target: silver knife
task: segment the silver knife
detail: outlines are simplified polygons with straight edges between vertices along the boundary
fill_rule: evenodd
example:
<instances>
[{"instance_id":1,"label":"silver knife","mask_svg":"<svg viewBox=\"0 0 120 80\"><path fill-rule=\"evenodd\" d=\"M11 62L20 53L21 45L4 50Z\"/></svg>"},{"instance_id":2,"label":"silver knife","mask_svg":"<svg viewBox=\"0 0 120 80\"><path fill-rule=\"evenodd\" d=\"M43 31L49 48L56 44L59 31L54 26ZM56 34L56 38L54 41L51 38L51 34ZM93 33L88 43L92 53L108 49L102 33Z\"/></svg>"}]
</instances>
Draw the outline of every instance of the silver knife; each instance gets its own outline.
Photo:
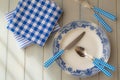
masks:
<instances>
[{"instance_id":1,"label":"silver knife","mask_svg":"<svg viewBox=\"0 0 120 80\"><path fill-rule=\"evenodd\" d=\"M58 58L63 54L65 50L69 50L70 49L75 45L82 39L85 34L85 32L82 32L79 36L72 41L63 49L59 50L59 52L58 52L44 63L44 67L47 68Z\"/></svg>"}]
</instances>

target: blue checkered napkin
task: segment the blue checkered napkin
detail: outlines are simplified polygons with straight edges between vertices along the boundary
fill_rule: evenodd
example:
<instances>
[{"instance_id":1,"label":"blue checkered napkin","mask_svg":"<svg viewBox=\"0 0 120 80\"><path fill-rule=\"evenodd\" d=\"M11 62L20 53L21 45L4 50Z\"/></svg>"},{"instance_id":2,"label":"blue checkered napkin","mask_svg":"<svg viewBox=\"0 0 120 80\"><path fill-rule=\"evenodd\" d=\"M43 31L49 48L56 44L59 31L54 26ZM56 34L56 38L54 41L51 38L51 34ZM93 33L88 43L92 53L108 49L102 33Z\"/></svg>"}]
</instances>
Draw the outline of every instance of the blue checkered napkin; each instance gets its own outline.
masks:
<instances>
[{"instance_id":1,"label":"blue checkered napkin","mask_svg":"<svg viewBox=\"0 0 120 80\"><path fill-rule=\"evenodd\" d=\"M14 34L14 36L20 48L25 48L31 45L33 42L28 40L24 38L19 35ZM9 22L12 18L13 20L13 14L14 16L15 11L10 11L12 12L7 13L5 16L6 19L9 24Z\"/></svg>"},{"instance_id":2,"label":"blue checkered napkin","mask_svg":"<svg viewBox=\"0 0 120 80\"><path fill-rule=\"evenodd\" d=\"M55 24L59 18L62 13L62 11L59 7L59 6L56 5L55 2L48 0L21 0L18 5L15 11L14 17L11 21L10 19L10 24L6 27L10 30L16 34L21 36L40 45L41 46L43 46L48 38L53 29L55 25Z\"/></svg>"},{"instance_id":3,"label":"blue checkered napkin","mask_svg":"<svg viewBox=\"0 0 120 80\"><path fill-rule=\"evenodd\" d=\"M16 40L20 48L25 48L31 45L32 43L33 45L33 42L26 39L18 35L14 34ZM5 17L8 23L9 23L9 21L13 18L13 14L16 12L14 10L10 12L5 15ZM53 33L60 29L60 28L59 24L56 24L55 27L52 32Z\"/></svg>"}]
</instances>

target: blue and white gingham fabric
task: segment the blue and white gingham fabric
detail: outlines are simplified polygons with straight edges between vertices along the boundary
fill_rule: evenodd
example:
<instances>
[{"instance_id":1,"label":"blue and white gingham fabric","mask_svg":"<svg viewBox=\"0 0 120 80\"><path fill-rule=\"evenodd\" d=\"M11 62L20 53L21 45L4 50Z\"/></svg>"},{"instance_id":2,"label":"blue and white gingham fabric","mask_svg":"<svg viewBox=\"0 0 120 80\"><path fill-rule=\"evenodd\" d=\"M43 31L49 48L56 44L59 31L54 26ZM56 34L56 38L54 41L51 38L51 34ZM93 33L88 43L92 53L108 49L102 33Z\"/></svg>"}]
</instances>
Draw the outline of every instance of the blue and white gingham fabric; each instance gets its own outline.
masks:
<instances>
[{"instance_id":1,"label":"blue and white gingham fabric","mask_svg":"<svg viewBox=\"0 0 120 80\"><path fill-rule=\"evenodd\" d=\"M32 43L33 45L33 42L26 39L18 35L14 34L14 36L20 48L25 48L31 45ZM10 12L5 15L5 17L8 23L9 23L10 20L13 19L13 16L15 12L15 10L14 10ZM59 30L60 28L59 24L56 24L55 27L52 32L53 33Z\"/></svg>"},{"instance_id":2,"label":"blue and white gingham fabric","mask_svg":"<svg viewBox=\"0 0 120 80\"><path fill-rule=\"evenodd\" d=\"M56 3L52 1L48 0L20 0L14 14L13 19L11 19L9 25L6 27L10 30L16 34L23 37L24 38L40 45L40 46L44 46L45 43L53 29L60 16L62 13L62 11L58 5L56 5Z\"/></svg>"}]
</instances>

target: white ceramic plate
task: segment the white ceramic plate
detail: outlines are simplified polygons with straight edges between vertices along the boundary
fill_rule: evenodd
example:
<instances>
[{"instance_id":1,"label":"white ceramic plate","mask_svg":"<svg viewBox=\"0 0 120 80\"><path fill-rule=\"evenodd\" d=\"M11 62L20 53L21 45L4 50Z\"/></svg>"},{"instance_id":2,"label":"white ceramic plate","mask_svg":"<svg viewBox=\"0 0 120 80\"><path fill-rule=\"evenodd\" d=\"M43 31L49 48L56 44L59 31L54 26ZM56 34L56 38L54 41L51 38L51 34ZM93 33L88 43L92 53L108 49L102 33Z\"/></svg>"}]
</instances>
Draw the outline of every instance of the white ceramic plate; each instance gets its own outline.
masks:
<instances>
[{"instance_id":1,"label":"white ceramic plate","mask_svg":"<svg viewBox=\"0 0 120 80\"><path fill-rule=\"evenodd\" d=\"M60 50L61 48L63 49L65 47L79 35L84 31L86 32L85 36L74 46L69 50L65 51L65 52L57 61L58 65L65 71L70 74L81 77L82 79L82 77L86 77L91 76L99 72L98 68L96 68L92 62L93 61L87 58L81 57L75 52L75 48L76 46L80 46L85 48L87 53L92 56L94 56L94 57L103 59L104 61L108 61L110 54L110 48L109 41L105 33L101 28L96 25L96 24L84 21L75 21L73 22L72 22L68 24L67 25L60 29L55 38L54 42L54 46L53 50L54 54Z\"/></svg>"}]
</instances>

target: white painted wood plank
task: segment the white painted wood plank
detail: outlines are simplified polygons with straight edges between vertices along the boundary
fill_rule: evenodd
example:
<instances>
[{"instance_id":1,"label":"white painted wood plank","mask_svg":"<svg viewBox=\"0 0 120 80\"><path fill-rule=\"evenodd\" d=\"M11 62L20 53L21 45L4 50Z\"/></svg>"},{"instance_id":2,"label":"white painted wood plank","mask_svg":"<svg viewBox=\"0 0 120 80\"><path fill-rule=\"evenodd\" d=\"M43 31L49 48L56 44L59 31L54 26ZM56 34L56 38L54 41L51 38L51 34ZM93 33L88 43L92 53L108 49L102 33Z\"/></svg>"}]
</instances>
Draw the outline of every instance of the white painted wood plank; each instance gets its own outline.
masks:
<instances>
[{"instance_id":1,"label":"white painted wood plank","mask_svg":"<svg viewBox=\"0 0 120 80\"><path fill-rule=\"evenodd\" d=\"M7 64L7 73L6 80L23 80L24 78L24 50L19 49L18 45L17 45L12 33L10 32L9 31L8 40L8 49Z\"/></svg>"},{"instance_id":2,"label":"white painted wood plank","mask_svg":"<svg viewBox=\"0 0 120 80\"><path fill-rule=\"evenodd\" d=\"M9 1L7 0L0 0L0 80L5 80L6 74L6 62L7 48L7 32L6 27L5 29L6 24L4 16L4 14L8 12L8 7ZM5 4L6 4L6 5L5 6Z\"/></svg>"},{"instance_id":3,"label":"white painted wood plank","mask_svg":"<svg viewBox=\"0 0 120 80\"><path fill-rule=\"evenodd\" d=\"M79 20L80 20L80 5L73 0L63 0L63 8L64 12L63 17L63 25L68 24L70 22L76 20L74 21Z\"/></svg>"},{"instance_id":4,"label":"white painted wood plank","mask_svg":"<svg viewBox=\"0 0 120 80\"><path fill-rule=\"evenodd\" d=\"M76 20L74 21L79 20L80 20L80 5L73 0L63 0L63 8L64 12L63 17L63 25L68 24L70 22ZM63 70L62 73L62 80L79 80L79 78L77 77L75 77L71 75L66 74Z\"/></svg>"},{"instance_id":5,"label":"white painted wood plank","mask_svg":"<svg viewBox=\"0 0 120 80\"><path fill-rule=\"evenodd\" d=\"M55 61L48 69L44 68L44 79L42 80L54 80L52 79L57 80L61 80L61 70L59 66L58 68L58 66ZM54 37L55 36L51 35L48 40L44 48L44 62L49 58L52 56L53 56L53 50L52 52L53 48L53 41Z\"/></svg>"},{"instance_id":6,"label":"white painted wood plank","mask_svg":"<svg viewBox=\"0 0 120 80\"><path fill-rule=\"evenodd\" d=\"M43 72L42 74L43 70L43 48L39 46L34 44L35 45L32 45L27 48L26 47L26 51L25 66L25 80L43 80Z\"/></svg>"},{"instance_id":7,"label":"white painted wood plank","mask_svg":"<svg viewBox=\"0 0 120 80\"><path fill-rule=\"evenodd\" d=\"M93 15L93 12L89 9L82 6L81 7L81 20L83 20L87 21L85 20L96 23L97 25L98 23L98 22ZM94 76L82 79L80 80L98 80L99 73L95 75ZM98 0L89 0L90 4L95 5L93 6L98 6Z\"/></svg>"},{"instance_id":8,"label":"white painted wood plank","mask_svg":"<svg viewBox=\"0 0 120 80\"><path fill-rule=\"evenodd\" d=\"M75 76L70 75L64 72L62 72L62 80L80 80L80 78Z\"/></svg>"},{"instance_id":9,"label":"white painted wood plank","mask_svg":"<svg viewBox=\"0 0 120 80\"><path fill-rule=\"evenodd\" d=\"M104 18L107 23L112 27L113 31L112 33L107 33L111 43L111 56L109 62L111 64L115 66L116 68L117 66L117 53L118 55L117 50L117 42L116 37L117 39L116 32L117 32L116 29L116 22L113 22L105 18ZM115 16L116 14L116 3L117 5L116 0L106 1L108 0L99 0L99 6L103 9L108 11L114 14ZM119 71L116 70L113 74L113 76L111 78L107 77L102 73L100 75L100 79L98 80L118 80L117 77L118 77L117 72Z\"/></svg>"},{"instance_id":10,"label":"white painted wood plank","mask_svg":"<svg viewBox=\"0 0 120 80\"><path fill-rule=\"evenodd\" d=\"M99 80L99 74L96 74L96 75L89 77L81 79L82 80Z\"/></svg>"},{"instance_id":11,"label":"white painted wood plank","mask_svg":"<svg viewBox=\"0 0 120 80\"><path fill-rule=\"evenodd\" d=\"M14 38L13 33L12 34L9 30L8 37L8 49L7 53L8 51L7 60L7 69L6 80L24 80L24 50L20 49L17 44ZM14 9L15 9L16 6L18 1L16 0L10 0L10 11Z\"/></svg>"},{"instance_id":12,"label":"white painted wood plank","mask_svg":"<svg viewBox=\"0 0 120 80\"><path fill-rule=\"evenodd\" d=\"M34 46L31 46L26 49L26 55L25 59L26 63L25 72L25 80L47 80L54 80L52 79L61 80L68 80L66 79L73 80L79 80L78 78L70 76L63 72L62 73L62 79L61 76L61 71L57 64L53 64L53 66L48 70L44 69L44 72L42 67L43 63L43 49L36 45L32 45ZM6 80L23 80L24 78L24 51L20 49L19 48L15 41L15 40L11 32L9 32L8 41L8 50L7 71ZM111 21L106 19L106 20L112 27L114 31L111 35L111 33L109 34L108 32L108 35L112 44L112 57L111 57L109 62L112 64L117 66L117 59L120 66L120 57L119 53L117 58L117 49L114 48L118 48L118 54L120 51L119 52L120 44L120 36L119 38L120 31L119 27L120 23L119 19L120 11L119 5L120 1L118 0L117 4L118 5L117 10L118 19L117 24L117 29L116 27L116 23L112 22ZM4 28L6 23L4 21L3 24L0 24L2 26L2 27L0 31L0 78L1 80L5 80L5 68L4 70L6 63L6 55L7 37L7 32L6 28ZM76 20L80 18L80 15L78 18L77 16L81 13L79 13L72 11L72 10L76 8L71 8L72 7L68 4L72 4L73 7L73 5L71 1L64 0L63 3L64 15L65 13L63 20L63 24L65 24L72 21L72 20ZM114 74L112 78L108 78L106 77L101 73L99 77L98 75L88 78L84 79L87 80L119 80L120 78L120 69L117 69L119 70L119 74L117 74L117 71ZM108 3L108 1L102 1L104 0L100 1L100 7L104 8L104 9L113 13L116 14L116 10L115 5L116 5L114 1L112 1ZM52 56L52 51L48 49L52 49L52 47L53 35L48 41L45 47L44 52L44 60L48 59L48 57ZM0 0L0 6L4 6L4 8L0 7L0 18L0 23L3 21L3 16L7 11L7 6L9 5L5 5L3 4L7 4L8 1L6 0ZM82 15L81 18L83 20L90 20L97 23L97 22L93 17L89 15L86 18L84 14L83 16L82 14L88 13L90 12L86 10L84 10L82 8L81 16ZM16 4L17 0L10 0L11 4L11 10L15 8L15 5L13 4ZM57 0L57 3L61 3L63 1ZM97 5L96 4L96 2L97 1L93 0L93 4ZM80 9L77 6L74 7L77 7L76 9ZM106 2L108 7L105 6ZM116 35L116 29L117 31L117 37ZM62 6L62 4L60 4L58 5ZM67 6L70 6L70 9L69 7ZM50 53L50 54L48 53L49 51ZM42 73L43 71L44 73L44 74ZM116 39L117 38L117 41Z\"/></svg>"},{"instance_id":13,"label":"white painted wood plank","mask_svg":"<svg viewBox=\"0 0 120 80\"><path fill-rule=\"evenodd\" d=\"M118 80L120 80L120 69L119 67L118 76Z\"/></svg>"},{"instance_id":14,"label":"white painted wood plank","mask_svg":"<svg viewBox=\"0 0 120 80\"><path fill-rule=\"evenodd\" d=\"M61 80L61 70L59 66L58 68L58 66L55 61L51 66L52 67L47 68L49 69L44 68L44 79L42 80ZM52 34L47 41L47 42L44 47L44 62L52 56L53 56L53 46L54 34ZM62 0L53 0L61 7L62 7Z\"/></svg>"},{"instance_id":15,"label":"white painted wood plank","mask_svg":"<svg viewBox=\"0 0 120 80\"><path fill-rule=\"evenodd\" d=\"M25 80L43 80L43 47L38 46L37 44L34 44L32 45L27 48L26 49L25 55L26 53L25 60Z\"/></svg>"},{"instance_id":16,"label":"white painted wood plank","mask_svg":"<svg viewBox=\"0 0 120 80\"><path fill-rule=\"evenodd\" d=\"M117 56L118 60L118 74L117 72L118 76L118 80L120 80L120 0L117 0L117 19L118 17L117 22L117 46L118 58Z\"/></svg>"},{"instance_id":17,"label":"white painted wood plank","mask_svg":"<svg viewBox=\"0 0 120 80\"><path fill-rule=\"evenodd\" d=\"M117 42L118 47L117 45L118 53L118 67L120 67L120 0L117 0L117 18L118 16L117 25L117 40L118 44Z\"/></svg>"},{"instance_id":18,"label":"white painted wood plank","mask_svg":"<svg viewBox=\"0 0 120 80\"><path fill-rule=\"evenodd\" d=\"M99 74L96 74L96 75L89 77L79 79L81 80L99 80Z\"/></svg>"},{"instance_id":19,"label":"white painted wood plank","mask_svg":"<svg viewBox=\"0 0 120 80\"><path fill-rule=\"evenodd\" d=\"M90 21L95 23L98 24L98 22L93 15L93 13L90 9L86 8L81 5L81 20ZM89 0L90 4L96 6L98 6L98 0Z\"/></svg>"}]
</instances>

